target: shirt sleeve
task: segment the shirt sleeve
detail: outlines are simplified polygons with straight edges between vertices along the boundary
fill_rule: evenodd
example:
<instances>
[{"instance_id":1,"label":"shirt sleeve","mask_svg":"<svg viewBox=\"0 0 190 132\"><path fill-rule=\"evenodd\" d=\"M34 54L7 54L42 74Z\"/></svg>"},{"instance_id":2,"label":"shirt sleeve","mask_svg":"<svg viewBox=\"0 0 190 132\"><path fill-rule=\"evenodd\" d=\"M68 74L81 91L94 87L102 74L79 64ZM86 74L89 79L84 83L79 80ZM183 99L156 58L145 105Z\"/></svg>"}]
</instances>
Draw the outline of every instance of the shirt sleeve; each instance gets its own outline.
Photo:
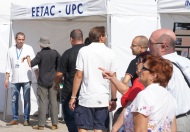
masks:
<instances>
[{"instance_id":1,"label":"shirt sleeve","mask_svg":"<svg viewBox=\"0 0 190 132\"><path fill-rule=\"evenodd\" d=\"M143 91L141 91L134 100L131 105L131 112L137 112L142 114L146 116L149 116L151 111L153 108L151 104L149 103L151 102L147 97L147 95L145 95L144 96Z\"/></svg>"},{"instance_id":2,"label":"shirt sleeve","mask_svg":"<svg viewBox=\"0 0 190 132\"><path fill-rule=\"evenodd\" d=\"M57 70L59 72L66 73L66 72L68 68L67 69L68 65L67 67L68 57L69 57L67 53L67 51L65 51L62 55L60 59L60 60Z\"/></svg>"},{"instance_id":3,"label":"shirt sleeve","mask_svg":"<svg viewBox=\"0 0 190 132\"><path fill-rule=\"evenodd\" d=\"M84 67L84 63L82 53L82 49L80 49L78 55L77 56L76 65L76 69L82 71L83 71Z\"/></svg>"},{"instance_id":4,"label":"shirt sleeve","mask_svg":"<svg viewBox=\"0 0 190 132\"><path fill-rule=\"evenodd\" d=\"M59 53L55 50L57 58L56 56L56 71L57 71L60 64L60 59L61 57Z\"/></svg>"},{"instance_id":5,"label":"shirt sleeve","mask_svg":"<svg viewBox=\"0 0 190 132\"><path fill-rule=\"evenodd\" d=\"M112 72L116 72L117 68L117 62L115 54L112 52L113 54L113 58L110 70Z\"/></svg>"},{"instance_id":6,"label":"shirt sleeve","mask_svg":"<svg viewBox=\"0 0 190 132\"><path fill-rule=\"evenodd\" d=\"M10 73L12 68L11 69L11 64L10 51L8 51L7 54L6 69L6 71L5 69L6 73Z\"/></svg>"},{"instance_id":7,"label":"shirt sleeve","mask_svg":"<svg viewBox=\"0 0 190 132\"><path fill-rule=\"evenodd\" d=\"M33 60L35 58L35 54L33 49L30 45L30 48L29 53L30 51L29 55L31 60ZM34 70L38 69L38 66L37 65L33 65L33 67L31 64L32 69Z\"/></svg>"},{"instance_id":8,"label":"shirt sleeve","mask_svg":"<svg viewBox=\"0 0 190 132\"><path fill-rule=\"evenodd\" d=\"M36 57L31 60L31 67L33 67L39 64L41 60L41 56L39 52L38 52L36 56Z\"/></svg>"},{"instance_id":9,"label":"shirt sleeve","mask_svg":"<svg viewBox=\"0 0 190 132\"><path fill-rule=\"evenodd\" d=\"M132 60L129 65L127 69L126 74L128 74L133 78L135 76L136 72L136 62L137 62L136 58Z\"/></svg>"}]
</instances>

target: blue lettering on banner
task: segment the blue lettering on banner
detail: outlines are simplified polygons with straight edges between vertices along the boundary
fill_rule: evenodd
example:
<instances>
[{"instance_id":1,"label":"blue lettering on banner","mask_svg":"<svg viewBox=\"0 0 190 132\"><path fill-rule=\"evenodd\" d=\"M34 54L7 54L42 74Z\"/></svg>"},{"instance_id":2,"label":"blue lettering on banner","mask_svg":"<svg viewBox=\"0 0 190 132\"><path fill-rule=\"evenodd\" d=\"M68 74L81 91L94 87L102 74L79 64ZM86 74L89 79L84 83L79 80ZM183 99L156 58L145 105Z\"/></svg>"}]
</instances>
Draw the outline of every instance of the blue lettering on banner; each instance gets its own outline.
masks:
<instances>
[{"instance_id":1,"label":"blue lettering on banner","mask_svg":"<svg viewBox=\"0 0 190 132\"><path fill-rule=\"evenodd\" d=\"M32 17L48 16L51 16L49 15L54 16L55 14L53 11L53 10L55 7L55 5L51 5L53 6L47 6L43 7L45 6L37 7L32 7Z\"/></svg>"},{"instance_id":2,"label":"blue lettering on banner","mask_svg":"<svg viewBox=\"0 0 190 132\"><path fill-rule=\"evenodd\" d=\"M81 2L78 6L78 12L80 14L81 14L83 13L84 12L79 10L80 8L79 7L84 5L81 4Z\"/></svg>"},{"instance_id":3,"label":"blue lettering on banner","mask_svg":"<svg viewBox=\"0 0 190 132\"><path fill-rule=\"evenodd\" d=\"M189 0L186 0L185 3L185 7L189 7L190 5L190 4Z\"/></svg>"},{"instance_id":4,"label":"blue lettering on banner","mask_svg":"<svg viewBox=\"0 0 190 132\"><path fill-rule=\"evenodd\" d=\"M76 10L79 14L81 14L84 12L80 10L82 9L81 8L83 5L81 3L77 5L76 4L72 4L66 5L66 7L65 11L67 15L70 15L72 11L72 15L73 13L74 15Z\"/></svg>"}]
</instances>

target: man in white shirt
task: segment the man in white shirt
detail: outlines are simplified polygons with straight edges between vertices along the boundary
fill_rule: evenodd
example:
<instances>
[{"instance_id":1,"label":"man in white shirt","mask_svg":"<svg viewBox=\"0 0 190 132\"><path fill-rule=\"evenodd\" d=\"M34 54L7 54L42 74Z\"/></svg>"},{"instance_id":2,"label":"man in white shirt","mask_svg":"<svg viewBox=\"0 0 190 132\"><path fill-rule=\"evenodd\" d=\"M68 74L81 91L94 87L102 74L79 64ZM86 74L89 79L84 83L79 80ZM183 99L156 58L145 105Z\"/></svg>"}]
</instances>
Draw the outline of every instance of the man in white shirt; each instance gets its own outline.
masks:
<instances>
[{"instance_id":1,"label":"man in white shirt","mask_svg":"<svg viewBox=\"0 0 190 132\"><path fill-rule=\"evenodd\" d=\"M115 87L111 84L111 94L109 89L110 82L102 78L102 72L97 68L102 67L108 70L112 71L115 76L116 72L116 61L115 56L112 50L105 46L106 40L105 27L101 26L99 27L95 27L90 30L89 34L89 38L92 43L91 44L80 49L77 58L76 67L77 71L75 75L74 80L72 94L71 99L69 103L70 108L73 110L75 109L74 113L75 121L79 131L87 132L87 130L92 130L102 132L108 128L109 110L114 110L116 107L116 102L117 100L116 95L116 91ZM79 95L78 99L80 103L75 107L76 100L78 91L79 91ZM109 97L110 93L112 98L110 102ZM81 83L81 88L80 86ZM80 92L79 90L80 87Z\"/></svg>"},{"instance_id":2,"label":"man in white shirt","mask_svg":"<svg viewBox=\"0 0 190 132\"><path fill-rule=\"evenodd\" d=\"M177 68L174 64L173 67L173 74L168 84L167 89L176 99L177 103L177 109L176 113L177 123L177 131L184 132L190 132L190 126L189 128L190 120L190 102L189 104L190 96L190 89L186 81L185 80L183 75L180 69L183 71L186 77L190 75L190 74L186 72L189 71L190 63L190 61L182 57L178 56L176 52L175 51L176 37L174 32L168 29L160 29L158 30L157 30L152 33L148 44L151 54L158 56L162 56L164 58L176 63L177 64L179 68Z\"/></svg>"},{"instance_id":3,"label":"man in white shirt","mask_svg":"<svg viewBox=\"0 0 190 132\"><path fill-rule=\"evenodd\" d=\"M6 124L9 125L18 125L19 116L18 113L18 104L21 86L23 88L24 108L24 126L28 126L29 125L30 113L30 90L32 78L32 73L31 69L26 61L22 63L22 58L28 55L32 58L36 57L35 56L33 49L31 46L24 44L25 40L25 36L24 33L20 32L18 32L15 38L16 44L9 48L7 55L6 71L5 76L5 80L4 84L5 88L8 88L9 82L9 78L11 74L11 82L12 108L13 115L12 119L13 120ZM36 76L38 76L38 71L36 66L35 69Z\"/></svg>"}]
</instances>

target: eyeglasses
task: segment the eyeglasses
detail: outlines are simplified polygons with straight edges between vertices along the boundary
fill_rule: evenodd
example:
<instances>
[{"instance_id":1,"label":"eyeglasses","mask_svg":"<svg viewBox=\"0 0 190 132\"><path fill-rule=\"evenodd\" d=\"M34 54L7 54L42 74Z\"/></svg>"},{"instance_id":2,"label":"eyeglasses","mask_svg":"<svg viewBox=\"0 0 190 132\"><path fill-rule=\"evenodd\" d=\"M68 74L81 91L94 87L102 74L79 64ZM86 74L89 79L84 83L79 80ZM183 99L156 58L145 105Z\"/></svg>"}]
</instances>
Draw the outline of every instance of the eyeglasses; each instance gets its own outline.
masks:
<instances>
[{"instance_id":1,"label":"eyeglasses","mask_svg":"<svg viewBox=\"0 0 190 132\"><path fill-rule=\"evenodd\" d=\"M154 72L152 70L147 68L143 65L141 69L141 71L145 71Z\"/></svg>"},{"instance_id":2,"label":"eyeglasses","mask_svg":"<svg viewBox=\"0 0 190 132\"><path fill-rule=\"evenodd\" d=\"M131 47L136 47L140 45L131 44Z\"/></svg>"},{"instance_id":3,"label":"eyeglasses","mask_svg":"<svg viewBox=\"0 0 190 132\"><path fill-rule=\"evenodd\" d=\"M157 44L155 45L159 44L163 44L167 47L169 46L165 44L167 43L160 42L156 43L152 43L150 40L148 43L148 45L150 45Z\"/></svg>"}]
</instances>

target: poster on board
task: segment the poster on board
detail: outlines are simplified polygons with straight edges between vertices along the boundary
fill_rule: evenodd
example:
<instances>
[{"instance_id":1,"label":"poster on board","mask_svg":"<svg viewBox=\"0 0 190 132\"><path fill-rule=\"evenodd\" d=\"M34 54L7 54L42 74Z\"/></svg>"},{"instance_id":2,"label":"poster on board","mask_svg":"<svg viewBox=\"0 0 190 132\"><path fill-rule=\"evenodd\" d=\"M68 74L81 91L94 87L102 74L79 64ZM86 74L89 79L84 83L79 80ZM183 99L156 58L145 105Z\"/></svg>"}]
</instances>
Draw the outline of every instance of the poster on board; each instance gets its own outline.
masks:
<instances>
[{"instance_id":1,"label":"poster on board","mask_svg":"<svg viewBox=\"0 0 190 132\"><path fill-rule=\"evenodd\" d=\"M173 32L174 31L176 35L176 50L178 54L183 56L186 57L190 57L190 52L189 54L190 46L190 23L184 23L178 22L174 22Z\"/></svg>"}]
</instances>

